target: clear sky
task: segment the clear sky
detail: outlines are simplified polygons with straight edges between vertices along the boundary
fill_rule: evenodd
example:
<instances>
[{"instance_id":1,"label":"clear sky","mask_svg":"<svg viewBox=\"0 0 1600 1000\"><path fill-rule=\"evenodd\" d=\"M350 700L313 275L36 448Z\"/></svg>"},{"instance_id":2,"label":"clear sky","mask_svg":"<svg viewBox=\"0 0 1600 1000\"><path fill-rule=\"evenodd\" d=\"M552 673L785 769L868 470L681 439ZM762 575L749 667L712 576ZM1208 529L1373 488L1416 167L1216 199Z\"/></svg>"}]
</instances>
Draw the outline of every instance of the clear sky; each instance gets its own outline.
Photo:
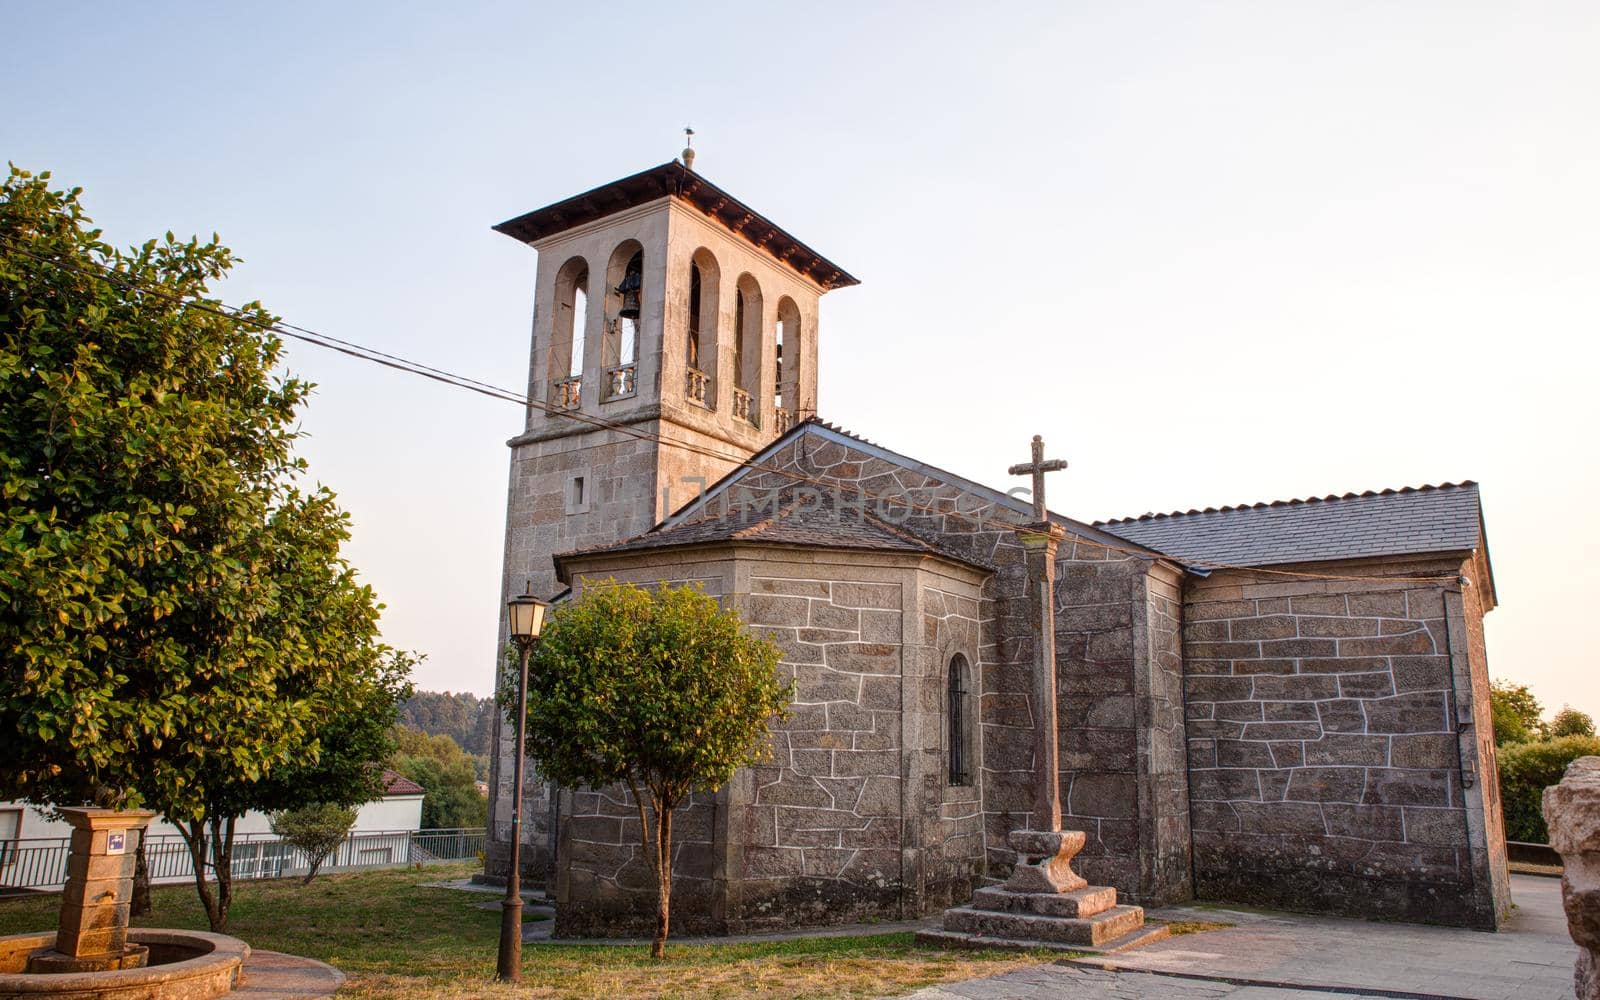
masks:
<instances>
[{"instance_id":1,"label":"clear sky","mask_svg":"<svg viewBox=\"0 0 1600 1000\"><path fill-rule=\"evenodd\" d=\"M1600 302L1600 7L1590 4L1447 2L995 4L17 4L0 42L0 153L77 186L110 240L126 245L163 232L219 234L246 260L223 294L234 303L258 297L288 320L512 388L525 383L535 255L489 225L675 156L684 124L697 129L697 169L864 280L822 302L821 415L888 446L1001 487L1035 432L1073 465L1052 484L1052 508L1087 519L1473 478L1481 481L1501 607L1487 618L1493 673L1530 684L1551 710L1566 701L1600 715L1600 667L1584 623L1597 613L1588 586L1600 561L1597 354ZM520 409L311 348L290 345L289 367L321 386L306 414L304 454L355 517L350 556L387 603L385 637L426 654L420 687L491 690L508 456Z\"/></svg>"}]
</instances>

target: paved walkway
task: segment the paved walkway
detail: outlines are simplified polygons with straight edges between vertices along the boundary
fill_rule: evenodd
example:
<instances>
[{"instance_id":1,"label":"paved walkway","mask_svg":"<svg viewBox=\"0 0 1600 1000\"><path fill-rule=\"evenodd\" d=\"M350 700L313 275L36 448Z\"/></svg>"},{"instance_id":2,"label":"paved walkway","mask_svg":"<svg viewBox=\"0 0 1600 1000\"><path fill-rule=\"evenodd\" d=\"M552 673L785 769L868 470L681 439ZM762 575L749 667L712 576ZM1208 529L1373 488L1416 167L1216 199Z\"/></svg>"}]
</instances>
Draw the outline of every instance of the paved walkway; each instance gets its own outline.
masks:
<instances>
[{"instance_id":1,"label":"paved walkway","mask_svg":"<svg viewBox=\"0 0 1600 1000\"><path fill-rule=\"evenodd\" d=\"M1155 919L1220 921L1236 924L1234 928L1177 937L1125 954L1080 959L970 982L930 988L911 995L918 1000L1035 1000L1060 997L1088 1000L1271 1000L1384 996L1469 1000L1571 1000L1574 947L1567 935L1557 879L1513 876L1513 898L1518 906L1509 925L1499 933L1210 907L1177 907L1151 911Z\"/></svg>"},{"instance_id":2,"label":"paved walkway","mask_svg":"<svg viewBox=\"0 0 1600 1000\"><path fill-rule=\"evenodd\" d=\"M245 1000L307 1000L331 995L345 982L345 975L334 967L320 961L282 953L253 949L244 966L244 984L227 995Z\"/></svg>"}]
</instances>

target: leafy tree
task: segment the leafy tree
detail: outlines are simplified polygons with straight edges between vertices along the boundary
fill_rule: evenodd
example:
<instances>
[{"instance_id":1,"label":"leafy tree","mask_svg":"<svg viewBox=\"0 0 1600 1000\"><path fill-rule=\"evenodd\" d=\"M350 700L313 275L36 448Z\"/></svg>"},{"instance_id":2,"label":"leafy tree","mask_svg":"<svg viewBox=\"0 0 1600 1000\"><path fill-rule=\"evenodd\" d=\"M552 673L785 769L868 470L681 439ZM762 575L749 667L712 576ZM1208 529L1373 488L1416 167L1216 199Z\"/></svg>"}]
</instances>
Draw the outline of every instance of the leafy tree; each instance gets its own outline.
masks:
<instances>
[{"instance_id":1,"label":"leafy tree","mask_svg":"<svg viewBox=\"0 0 1600 1000\"><path fill-rule=\"evenodd\" d=\"M1505 819L1505 832L1508 840L1531 843L1548 843L1548 834L1542 813L1542 798L1544 789L1559 782L1569 764L1580 756L1600 755L1600 740L1592 736L1572 735L1550 740L1509 744L1498 749L1501 796Z\"/></svg>"},{"instance_id":2,"label":"leafy tree","mask_svg":"<svg viewBox=\"0 0 1600 1000\"><path fill-rule=\"evenodd\" d=\"M310 860L309 869L302 882L303 886L310 884L321 865L348 835L357 818L357 809L330 804L315 804L272 814L270 818L271 828L289 845L303 852Z\"/></svg>"},{"instance_id":3,"label":"leafy tree","mask_svg":"<svg viewBox=\"0 0 1600 1000\"><path fill-rule=\"evenodd\" d=\"M433 736L399 725L394 731L396 749L389 766L424 788L422 826L426 829L453 829L485 826L487 820L487 799L478 789L474 761L447 735Z\"/></svg>"},{"instance_id":4,"label":"leafy tree","mask_svg":"<svg viewBox=\"0 0 1600 1000\"><path fill-rule=\"evenodd\" d=\"M1497 745L1538 740L1545 736L1545 725L1542 720L1542 706L1526 685L1496 681L1491 684L1491 704L1494 734Z\"/></svg>"},{"instance_id":5,"label":"leafy tree","mask_svg":"<svg viewBox=\"0 0 1600 1000\"><path fill-rule=\"evenodd\" d=\"M51 805L149 806L177 825L189 846L199 894L214 931L227 927L234 819L251 808L280 809L318 800L347 804L372 794L398 700L407 696L410 659L376 642L379 605L339 554L350 527L329 490L296 488L295 416L312 387L274 374L282 343L264 330L272 318L257 304L231 314L207 295L208 284L226 275L234 258L219 242L153 240L125 253L101 241L73 191L51 190L47 178L13 169L0 191L0 662L0 795Z\"/></svg>"},{"instance_id":6,"label":"leafy tree","mask_svg":"<svg viewBox=\"0 0 1600 1000\"><path fill-rule=\"evenodd\" d=\"M673 811L695 791L716 789L740 768L767 756L767 721L784 712L793 692L777 678L778 646L747 632L737 612L720 610L717 600L689 587L650 591L631 585L606 582L588 586L580 599L552 613L530 667L527 748L543 776L569 787L626 785L639 812L642 848L658 887L656 931L651 956L662 959L669 927ZM505 698L515 697L516 681L512 676L500 688Z\"/></svg>"},{"instance_id":7,"label":"leafy tree","mask_svg":"<svg viewBox=\"0 0 1600 1000\"><path fill-rule=\"evenodd\" d=\"M402 707L400 720L403 725L433 735L449 735L464 751L476 757L489 754L496 708L492 699L479 697L468 692L461 693L418 691Z\"/></svg>"},{"instance_id":8,"label":"leafy tree","mask_svg":"<svg viewBox=\"0 0 1600 1000\"><path fill-rule=\"evenodd\" d=\"M1596 733L1594 721L1588 714L1566 705L1556 714L1549 725L1549 733L1552 738L1575 736L1594 737Z\"/></svg>"}]
</instances>

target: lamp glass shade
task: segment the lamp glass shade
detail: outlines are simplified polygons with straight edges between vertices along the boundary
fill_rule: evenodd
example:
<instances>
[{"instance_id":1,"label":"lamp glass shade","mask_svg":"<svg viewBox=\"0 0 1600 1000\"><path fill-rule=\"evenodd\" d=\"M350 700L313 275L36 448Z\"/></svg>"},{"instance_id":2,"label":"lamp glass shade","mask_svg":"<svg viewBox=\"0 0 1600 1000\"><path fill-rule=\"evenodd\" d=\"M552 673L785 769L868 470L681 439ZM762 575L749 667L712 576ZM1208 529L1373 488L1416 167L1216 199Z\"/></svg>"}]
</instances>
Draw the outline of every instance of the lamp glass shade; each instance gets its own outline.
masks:
<instances>
[{"instance_id":1,"label":"lamp glass shade","mask_svg":"<svg viewBox=\"0 0 1600 1000\"><path fill-rule=\"evenodd\" d=\"M522 639L539 638L548 604L528 594L512 597L508 604L510 634L513 638Z\"/></svg>"}]
</instances>

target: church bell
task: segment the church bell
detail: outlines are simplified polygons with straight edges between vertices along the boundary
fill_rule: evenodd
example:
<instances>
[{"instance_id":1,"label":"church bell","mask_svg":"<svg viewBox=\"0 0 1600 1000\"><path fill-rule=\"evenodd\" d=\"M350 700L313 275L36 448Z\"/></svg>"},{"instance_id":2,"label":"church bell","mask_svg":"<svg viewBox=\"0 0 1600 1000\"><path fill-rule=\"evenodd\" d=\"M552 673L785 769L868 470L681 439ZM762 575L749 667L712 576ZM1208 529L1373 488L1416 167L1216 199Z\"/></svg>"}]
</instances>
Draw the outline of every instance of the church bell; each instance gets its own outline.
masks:
<instances>
[{"instance_id":1,"label":"church bell","mask_svg":"<svg viewBox=\"0 0 1600 1000\"><path fill-rule=\"evenodd\" d=\"M638 320L641 312L641 299L642 277L639 271L629 269L615 290L622 300L617 314L619 318Z\"/></svg>"}]
</instances>

